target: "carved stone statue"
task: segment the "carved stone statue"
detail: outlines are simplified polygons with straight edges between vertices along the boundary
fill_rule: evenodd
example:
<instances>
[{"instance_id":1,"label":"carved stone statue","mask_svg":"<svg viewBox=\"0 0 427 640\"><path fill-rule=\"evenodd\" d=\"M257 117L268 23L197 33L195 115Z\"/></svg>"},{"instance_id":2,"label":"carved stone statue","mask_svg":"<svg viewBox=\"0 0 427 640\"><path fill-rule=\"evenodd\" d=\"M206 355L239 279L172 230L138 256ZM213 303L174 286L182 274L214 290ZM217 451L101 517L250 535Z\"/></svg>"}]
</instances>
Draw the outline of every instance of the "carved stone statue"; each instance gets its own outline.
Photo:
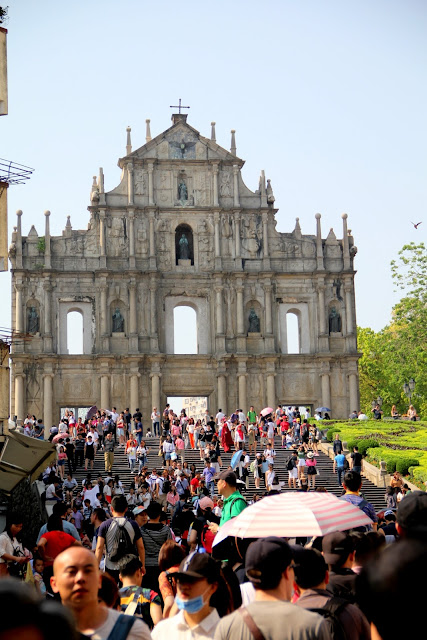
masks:
<instances>
[{"instance_id":1,"label":"carved stone statue","mask_svg":"<svg viewBox=\"0 0 427 640\"><path fill-rule=\"evenodd\" d=\"M249 316L249 333L260 333L260 321L254 309L255 308L251 308Z\"/></svg>"},{"instance_id":2,"label":"carved stone statue","mask_svg":"<svg viewBox=\"0 0 427 640\"><path fill-rule=\"evenodd\" d=\"M39 330L39 317L37 311L35 307L30 307L28 311L27 325L28 329L28 333L37 333Z\"/></svg>"},{"instance_id":3,"label":"carved stone statue","mask_svg":"<svg viewBox=\"0 0 427 640\"><path fill-rule=\"evenodd\" d=\"M178 258L183 260L187 260L190 259L190 252L189 243L187 237L185 233L182 233L181 237L179 240L179 245Z\"/></svg>"},{"instance_id":4,"label":"carved stone statue","mask_svg":"<svg viewBox=\"0 0 427 640\"><path fill-rule=\"evenodd\" d=\"M123 333L124 331L124 319L121 313L119 308L116 308L114 313L112 317L112 332L115 333Z\"/></svg>"},{"instance_id":5,"label":"carved stone statue","mask_svg":"<svg viewBox=\"0 0 427 640\"><path fill-rule=\"evenodd\" d=\"M329 316L329 333L337 333L341 332L342 323L341 322L341 317L339 313L335 307L332 307Z\"/></svg>"},{"instance_id":6,"label":"carved stone statue","mask_svg":"<svg viewBox=\"0 0 427 640\"><path fill-rule=\"evenodd\" d=\"M187 187L184 181L181 181L178 186L178 196L179 200L184 201L188 200L188 192Z\"/></svg>"}]
</instances>

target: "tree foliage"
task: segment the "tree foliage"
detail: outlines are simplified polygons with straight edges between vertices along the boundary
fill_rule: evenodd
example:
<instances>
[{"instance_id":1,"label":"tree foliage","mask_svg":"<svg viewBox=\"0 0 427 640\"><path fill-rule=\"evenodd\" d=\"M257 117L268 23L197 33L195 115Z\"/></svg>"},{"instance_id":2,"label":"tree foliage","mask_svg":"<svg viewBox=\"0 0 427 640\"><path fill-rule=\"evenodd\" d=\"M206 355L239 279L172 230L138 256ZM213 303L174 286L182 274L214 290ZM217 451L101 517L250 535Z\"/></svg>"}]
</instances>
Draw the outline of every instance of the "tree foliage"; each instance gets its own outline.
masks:
<instances>
[{"instance_id":1,"label":"tree foliage","mask_svg":"<svg viewBox=\"0 0 427 640\"><path fill-rule=\"evenodd\" d=\"M364 352L360 362L360 384L361 406L368 416L371 409L371 402L379 396L384 399L383 410L390 415L391 405L396 404L399 413L406 413L409 402L403 391L403 384L413 377L416 383L412 402L421 416L427 417L427 254L425 244L410 243L401 249L398 260L391 263L393 281L406 294L393 308L391 321L385 328L378 332L365 328L358 328L358 339L359 351Z\"/></svg>"},{"instance_id":2,"label":"tree foliage","mask_svg":"<svg viewBox=\"0 0 427 640\"><path fill-rule=\"evenodd\" d=\"M0 5L0 24L7 22L8 16L7 17L9 7L1 7Z\"/></svg>"}]
</instances>

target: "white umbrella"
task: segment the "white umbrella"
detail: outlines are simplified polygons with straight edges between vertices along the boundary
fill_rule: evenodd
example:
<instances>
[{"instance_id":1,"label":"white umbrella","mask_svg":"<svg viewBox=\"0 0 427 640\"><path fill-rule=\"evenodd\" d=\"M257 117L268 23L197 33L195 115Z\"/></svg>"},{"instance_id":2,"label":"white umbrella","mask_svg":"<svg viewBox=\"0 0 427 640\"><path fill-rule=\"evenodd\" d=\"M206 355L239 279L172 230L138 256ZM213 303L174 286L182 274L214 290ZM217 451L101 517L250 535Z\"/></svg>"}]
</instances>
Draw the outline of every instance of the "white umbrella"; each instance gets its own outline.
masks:
<instances>
[{"instance_id":1,"label":"white umbrella","mask_svg":"<svg viewBox=\"0 0 427 640\"><path fill-rule=\"evenodd\" d=\"M274 412L274 409L270 407L265 407L267 408L262 409L260 413L263 417L270 414Z\"/></svg>"},{"instance_id":2,"label":"white umbrella","mask_svg":"<svg viewBox=\"0 0 427 640\"><path fill-rule=\"evenodd\" d=\"M236 536L242 538L260 538L270 536L288 537L289 538L305 536L323 536L334 531L345 531L353 528L372 524L372 520L360 509L352 504L329 493L317 492L287 492L265 498L250 506L220 528L214 544L218 543L228 536Z\"/></svg>"}]
</instances>

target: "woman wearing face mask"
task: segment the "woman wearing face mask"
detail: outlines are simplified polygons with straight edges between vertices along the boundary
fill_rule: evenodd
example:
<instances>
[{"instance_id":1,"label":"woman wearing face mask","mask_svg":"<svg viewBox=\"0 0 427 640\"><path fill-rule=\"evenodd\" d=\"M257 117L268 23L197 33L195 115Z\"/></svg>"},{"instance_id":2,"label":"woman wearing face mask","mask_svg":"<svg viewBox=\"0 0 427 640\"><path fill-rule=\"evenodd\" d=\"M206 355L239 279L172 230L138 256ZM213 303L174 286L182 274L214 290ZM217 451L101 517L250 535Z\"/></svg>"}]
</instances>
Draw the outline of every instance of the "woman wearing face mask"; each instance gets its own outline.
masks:
<instances>
[{"instance_id":1,"label":"woman wearing face mask","mask_svg":"<svg viewBox=\"0 0 427 640\"><path fill-rule=\"evenodd\" d=\"M214 633L221 616L228 614L233 610L231 593L222 577L219 563L207 554L194 552L182 561L178 572L174 574L177 590L175 600L175 604L180 611L177 615L162 621L152 631L152 640L169 640L177 635L178 628L180 640L190 640L195 637L206 638L214 638Z\"/></svg>"}]
</instances>

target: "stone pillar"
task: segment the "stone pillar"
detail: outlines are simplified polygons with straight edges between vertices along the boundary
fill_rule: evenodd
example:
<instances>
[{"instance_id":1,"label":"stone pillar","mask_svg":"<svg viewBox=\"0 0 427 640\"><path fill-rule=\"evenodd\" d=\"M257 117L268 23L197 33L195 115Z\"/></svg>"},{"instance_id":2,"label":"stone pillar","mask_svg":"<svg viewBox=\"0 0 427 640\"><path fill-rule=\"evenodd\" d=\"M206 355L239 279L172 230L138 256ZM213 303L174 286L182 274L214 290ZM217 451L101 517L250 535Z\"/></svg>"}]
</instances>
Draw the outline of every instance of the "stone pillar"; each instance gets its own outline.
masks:
<instances>
[{"instance_id":1,"label":"stone pillar","mask_svg":"<svg viewBox=\"0 0 427 640\"><path fill-rule=\"evenodd\" d=\"M243 298L243 286L241 281L238 282L235 288L236 290L237 317L237 335L244 335L244 321Z\"/></svg>"},{"instance_id":2,"label":"stone pillar","mask_svg":"<svg viewBox=\"0 0 427 640\"><path fill-rule=\"evenodd\" d=\"M48 440L50 433L50 429L54 423L53 420L53 373L48 373L43 376L43 417L45 428L44 436L45 440Z\"/></svg>"},{"instance_id":3,"label":"stone pillar","mask_svg":"<svg viewBox=\"0 0 427 640\"><path fill-rule=\"evenodd\" d=\"M156 303L156 283L154 279L150 279L150 329L151 335L155 335L157 332L157 326Z\"/></svg>"},{"instance_id":4,"label":"stone pillar","mask_svg":"<svg viewBox=\"0 0 427 640\"><path fill-rule=\"evenodd\" d=\"M25 409L24 386L24 374L20 373L15 375L15 412L17 419L22 426L25 416Z\"/></svg>"},{"instance_id":5,"label":"stone pillar","mask_svg":"<svg viewBox=\"0 0 427 640\"><path fill-rule=\"evenodd\" d=\"M149 215L149 254L150 258L154 257L155 255L155 244L154 223L154 212L150 210Z\"/></svg>"},{"instance_id":6,"label":"stone pillar","mask_svg":"<svg viewBox=\"0 0 427 640\"><path fill-rule=\"evenodd\" d=\"M129 223L129 256L130 258L134 258L135 254L135 214L133 210L130 210L128 219Z\"/></svg>"},{"instance_id":7,"label":"stone pillar","mask_svg":"<svg viewBox=\"0 0 427 640\"><path fill-rule=\"evenodd\" d=\"M346 314L347 334L353 334L354 331L353 318L352 291L351 283L350 285L349 283L344 286L345 295L346 309Z\"/></svg>"},{"instance_id":8,"label":"stone pillar","mask_svg":"<svg viewBox=\"0 0 427 640\"><path fill-rule=\"evenodd\" d=\"M322 372L321 375L322 400L322 406L332 409L331 405L330 384L330 376L329 372Z\"/></svg>"},{"instance_id":9,"label":"stone pillar","mask_svg":"<svg viewBox=\"0 0 427 640\"><path fill-rule=\"evenodd\" d=\"M46 269L51 269L51 256L50 233L50 225L49 223L50 211L46 210L44 214L45 216L45 244L44 261L44 265Z\"/></svg>"},{"instance_id":10,"label":"stone pillar","mask_svg":"<svg viewBox=\"0 0 427 640\"><path fill-rule=\"evenodd\" d=\"M15 300L16 322L16 332L24 332L24 325L23 302L23 283L15 283Z\"/></svg>"},{"instance_id":11,"label":"stone pillar","mask_svg":"<svg viewBox=\"0 0 427 640\"><path fill-rule=\"evenodd\" d=\"M129 284L129 334L137 334L137 315L136 292L136 283L133 279Z\"/></svg>"},{"instance_id":12,"label":"stone pillar","mask_svg":"<svg viewBox=\"0 0 427 640\"><path fill-rule=\"evenodd\" d=\"M135 411L136 408L140 406L139 399L139 381L140 373L132 373L130 381L130 402L131 412Z\"/></svg>"},{"instance_id":13,"label":"stone pillar","mask_svg":"<svg viewBox=\"0 0 427 640\"><path fill-rule=\"evenodd\" d=\"M241 256L241 218L240 213L236 213L234 218L235 222L235 252L236 258L240 258Z\"/></svg>"},{"instance_id":14,"label":"stone pillar","mask_svg":"<svg viewBox=\"0 0 427 640\"><path fill-rule=\"evenodd\" d=\"M264 284L265 300L265 330L266 334L270 334L273 332L272 319L272 287L270 281L268 281Z\"/></svg>"},{"instance_id":15,"label":"stone pillar","mask_svg":"<svg viewBox=\"0 0 427 640\"><path fill-rule=\"evenodd\" d=\"M152 403L151 408L156 406L159 412L161 408L160 391L160 383L161 373L150 373L151 381L151 399Z\"/></svg>"},{"instance_id":16,"label":"stone pillar","mask_svg":"<svg viewBox=\"0 0 427 640\"><path fill-rule=\"evenodd\" d=\"M358 378L357 373L354 372L349 374L349 403L350 401L349 411L351 412L355 410L359 410Z\"/></svg>"},{"instance_id":17,"label":"stone pillar","mask_svg":"<svg viewBox=\"0 0 427 640\"><path fill-rule=\"evenodd\" d=\"M44 333L48 336L50 336L52 332L51 319L52 314L51 303L51 296L52 286L50 282L43 282L44 296Z\"/></svg>"},{"instance_id":18,"label":"stone pillar","mask_svg":"<svg viewBox=\"0 0 427 640\"><path fill-rule=\"evenodd\" d=\"M109 399L110 391L110 379L108 375L103 374L101 377L101 388L100 409L108 409L110 405L110 397Z\"/></svg>"},{"instance_id":19,"label":"stone pillar","mask_svg":"<svg viewBox=\"0 0 427 640\"><path fill-rule=\"evenodd\" d=\"M153 177L153 170L154 166L153 163L148 163L148 189L149 205L153 205L154 203L154 196Z\"/></svg>"},{"instance_id":20,"label":"stone pillar","mask_svg":"<svg viewBox=\"0 0 427 640\"><path fill-rule=\"evenodd\" d=\"M105 221L106 213L104 209L101 209L99 213L100 231L100 236L99 240L100 244L100 253L101 257L105 257L106 255L106 234Z\"/></svg>"},{"instance_id":21,"label":"stone pillar","mask_svg":"<svg viewBox=\"0 0 427 640\"><path fill-rule=\"evenodd\" d=\"M100 320L101 336L107 335L107 285L103 283L100 287Z\"/></svg>"},{"instance_id":22,"label":"stone pillar","mask_svg":"<svg viewBox=\"0 0 427 640\"><path fill-rule=\"evenodd\" d=\"M327 332L326 325L325 302L325 287L323 283L318 285L318 289L319 311L319 331L320 335L325 335Z\"/></svg>"},{"instance_id":23,"label":"stone pillar","mask_svg":"<svg viewBox=\"0 0 427 640\"><path fill-rule=\"evenodd\" d=\"M241 408L243 413L246 415L247 409L247 385L246 381L247 375L246 373L239 373L238 376L238 400L239 408Z\"/></svg>"},{"instance_id":24,"label":"stone pillar","mask_svg":"<svg viewBox=\"0 0 427 640\"><path fill-rule=\"evenodd\" d=\"M17 213L17 232L16 255L16 268L21 269L23 265L22 260L22 229L21 218L23 213L22 210L17 210L16 215Z\"/></svg>"},{"instance_id":25,"label":"stone pillar","mask_svg":"<svg viewBox=\"0 0 427 640\"><path fill-rule=\"evenodd\" d=\"M218 402L218 409L221 408L223 413L227 414L227 400L226 381L226 377L223 373L217 376L218 396L217 394Z\"/></svg>"},{"instance_id":26,"label":"stone pillar","mask_svg":"<svg viewBox=\"0 0 427 640\"><path fill-rule=\"evenodd\" d=\"M129 163L127 164L128 186L128 204L133 206L134 202L134 172L133 163Z\"/></svg>"},{"instance_id":27,"label":"stone pillar","mask_svg":"<svg viewBox=\"0 0 427 640\"><path fill-rule=\"evenodd\" d=\"M262 213L263 233L263 254L264 258L268 258L269 257L268 236L268 215L267 211Z\"/></svg>"},{"instance_id":28,"label":"stone pillar","mask_svg":"<svg viewBox=\"0 0 427 640\"><path fill-rule=\"evenodd\" d=\"M216 301L216 333L220 335L224 334L223 308L223 294L222 285L221 281L216 281L215 287Z\"/></svg>"},{"instance_id":29,"label":"stone pillar","mask_svg":"<svg viewBox=\"0 0 427 640\"><path fill-rule=\"evenodd\" d=\"M218 164L214 164L213 167L213 204L214 208L219 206L219 202L218 181L218 175L219 169Z\"/></svg>"},{"instance_id":30,"label":"stone pillar","mask_svg":"<svg viewBox=\"0 0 427 640\"><path fill-rule=\"evenodd\" d=\"M350 270L350 262L349 241L348 236L347 221L348 215L345 213L341 215L343 222L343 264L344 270Z\"/></svg>"},{"instance_id":31,"label":"stone pillar","mask_svg":"<svg viewBox=\"0 0 427 640\"><path fill-rule=\"evenodd\" d=\"M215 254L215 258L219 258L221 256L220 243L220 227L219 229L220 216L218 212L214 212L214 240Z\"/></svg>"},{"instance_id":32,"label":"stone pillar","mask_svg":"<svg viewBox=\"0 0 427 640\"><path fill-rule=\"evenodd\" d=\"M275 379L275 373L268 373L266 377L267 402L267 406L274 408L276 405Z\"/></svg>"},{"instance_id":33,"label":"stone pillar","mask_svg":"<svg viewBox=\"0 0 427 640\"><path fill-rule=\"evenodd\" d=\"M239 186L238 181L239 169L238 165L233 165L233 173L234 195L234 207L238 207L240 206L239 197Z\"/></svg>"},{"instance_id":34,"label":"stone pillar","mask_svg":"<svg viewBox=\"0 0 427 640\"><path fill-rule=\"evenodd\" d=\"M321 214L317 213L315 216L316 220L316 247L317 271L323 271L324 267L323 248L321 234Z\"/></svg>"}]
</instances>

